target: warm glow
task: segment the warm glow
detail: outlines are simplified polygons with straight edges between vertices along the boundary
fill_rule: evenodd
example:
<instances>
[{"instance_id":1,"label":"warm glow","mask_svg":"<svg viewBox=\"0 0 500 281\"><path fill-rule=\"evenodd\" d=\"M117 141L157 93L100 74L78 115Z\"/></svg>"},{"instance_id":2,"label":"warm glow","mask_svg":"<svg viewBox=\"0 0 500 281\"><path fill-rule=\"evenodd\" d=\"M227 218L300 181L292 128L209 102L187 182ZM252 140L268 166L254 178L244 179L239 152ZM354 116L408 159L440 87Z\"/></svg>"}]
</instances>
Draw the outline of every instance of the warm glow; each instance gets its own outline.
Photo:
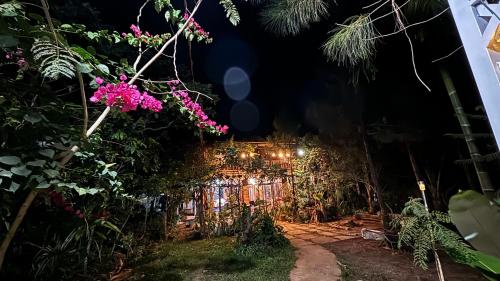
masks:
<instances>
[{"instance_id":1,"label":"warm glow","mask_svg":"<svg viewBox=\"0 0 500 281\"><path fill-rule=\"evenodd\" d=\"M286 153L286 157L290 157L290 153Z\"/></svg>"},{"instance_id":2,"label":"warm glow","mask_svg":"<svg viewBox=\"0 0 500 281\"><path fill-rule=\"evenodd\" d=\"M248 180L249 184L254 185L257 183L257 182L255 178L251 178Z\"/></svg>"},{"instance_id":3,"label":"warm glow","mask_svg":"<svg viewBox=\"0 0 500 281\"><path fill-rule=\"evenodd\" d=\"M245 159L247 157L245 153L242 153L241 156L242 159Z\"/></svg>"},{"instance_id":4,"label":"warm glow","mask_svg":"<svg viewBox=\"0 0 500 281\"><path fill-rule=\"evenodd\" d=\"M283 156L285 155L281 152L277 155L281 158L285 157Z\"/></svg>"},{"instance_id":5,"label":"warm glow","mask_svg":"<svg viewBox=\"0 0 500 281\"><path fill-rule=\"evenodd\" d=\"M272 157L276 157L276 153L273 152L272 155Z\"/></svg>"},{"instance_id":6,"label":"warm glow","mask_svg":"<svg viewBox=\"0 0 500 281\"><path fill-rule=\"evenodd\" d=\"M305 150L301 148L298 148L297 151L297 155L300 157L305 156Z\"/></svg>"},{"instance_id":7,"label":"warm glow","mask_svg":"<svg viewBox=\"0 0 500 281\"><path fill-rule=\"evenodd\" d=\"M250 152L250 157L252 157L252 159L255 155L256 154L252 152L251 154Z\"/></svg>"},{"instance_id":8,"label":"warm glow","mask_svg":"<svg viewBox=\"0 0 500 281\"><path fill-rule=\"evenodd\" d=\"M418 182L419 188L421 191L425 191L425 182L424 181L420 181Z\"/></svg>"}]
</instances>

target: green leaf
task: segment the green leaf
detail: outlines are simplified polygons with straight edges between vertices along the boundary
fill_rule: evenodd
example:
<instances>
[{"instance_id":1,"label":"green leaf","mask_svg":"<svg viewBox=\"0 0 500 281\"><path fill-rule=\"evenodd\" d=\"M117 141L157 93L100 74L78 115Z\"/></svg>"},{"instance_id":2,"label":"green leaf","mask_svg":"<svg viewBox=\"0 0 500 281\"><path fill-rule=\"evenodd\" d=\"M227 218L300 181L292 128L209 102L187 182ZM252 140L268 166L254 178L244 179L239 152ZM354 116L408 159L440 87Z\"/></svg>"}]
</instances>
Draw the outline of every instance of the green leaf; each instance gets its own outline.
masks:
<instances>
[{"instance_id":1,"label":"green leaf","mask_svg":"<svg viewBox=\"0 0 500 281\"><path fill-rule=\"evenodd\" d=\"M473 190L468 190L459 193L451 197L449 203L449 212L451 219L463 237L476 249L493 256L500 257L500 208L483 195Z\"/></svg>"},{"instance_id":2,"label":"green leaf","mask_svg":"<svg viewBox=\"0 0 500 281\"><path fill-rule=\"evenodd\" d=\"M50 178L55 178L59 176L59 171L52 169L46 169L42 171Z\"/></svg>"},{"instance_id":3,"label":"green leaf","mask_svg":"<svg viewBox=\"0 0 500 281\"><path fill-rule=\"evenodd\" d=\"M21 185L15 182L11 182L10 186L8 190L9 191L14 193L15 192L19 189L20 186Z\"/></svg>"},{"instance_id":4,"label":"green leaf","mask_svg":"<svg viewBox=\"0 0 500 281\"><path fill-rule=\"evenodd\" d=\"M19 44L19 40L11 35L7 35L4 34L0 35L0 47L5 48L14 47L18 45Z\"/></svg>"},{"instance_id":5,"label":"green leaf","mask_svg":"<svg viewBox=\"0 0 500 281\"><path fill-rule=\"evenodd\" d=\"M94 57L91 53L79 46L74 46L70 48L72 49L71 50L81 56L83 60L87 60L86 61L94 59Z\"/></svg>"},{"instance_id":6,"label":"green leaf","mask_svg":"<svg viewBox=\"0 0 500 281\"><path fill-rule=\"evenodd\" d=\"M36 161L31 161L26 163L26 165L31 166L41 167L45 165L46 161L47 160L34 160Z\"/></svg>"},{"instance_id":7,"label":"green leaf","mask_svg":"<svg viewBox=\"0 0 500 281\"><path fill-rule=\"evenodd\" d=\"M168 9L165 13L165 18L168 23L170 19L171 18L170 13L170 12Z\"/></svg>"},{"instance_id":8,"label":"green leaf","mask_svg":"<svg viewBox=\"0 0 500 281\"><path fill-rule=\"evenodd\" d=\"M86 63L79 63L77 66L77 68L80 72L84 74L91 73L92 71L92 69L90 65Z\"/></svg>"},{"instance_id":9,"label":"green leaf","mask_svg":"<svg viewBox=\"0 0 500 281\"><path fill-rule=\"evenodd\" d=\"M54 157L55 153L55 151L51 149L46 149L38 151L38 153L51 159Z\"/></svg>"},{"instance_id":10,"label":"green leaf","mask_svg":"<svg viewBox=\"0 0 500 281\"><path fill-rule=\"evenodd\" d=\"M1 163L12 166L19 164L21 161L21 159L19 157L15 156L4 156L0 157L0 163Z\"/></svg>"},{"instance_id":11,"label":"green leaf","mask_svg":"<svg viewBox=\"0 0 500 281\"><path fill-rule=\"evenodd\" d=\"M96 32L88 31L86 34L89 39L92 40L98 38L99 34Z\"/></svg>"},{"instance_id":12,"label":"green leaf","mask_svg":"<svg viewBox=\"0 0 500 281\"><path fill-rule=\"evenodd\" d=\"M41 182L43 183L40 183L34 188L39 189L45 189L50 187L50 184L46 182Z\"/></svg>"},{"instance_id":13,"label":"green leaf","mask_svg":"<svg viewBox=\"0 0 500 281\"><path fill-rule=\"evenodd\" d=\"M173 10L172 17L176 19L179 18L181 11L182 10Z\"/></svg>"},{"instance_id":14,"label":"green leaf","mask_svg":"<svg viewBox=\"0 0 500 281\"><path fill-rule=\"evenodd\" d=\"M110 70L109 69L106 65L102 64L100 64L96 66L100 71L106 74L110 74Z\"/></svg>"},{"instance_id":15,"label":"green leaf","mask_svg":"<svg viewBox=\"0 0 500 281\"><path fill-rule=\"evenodd\" d=\"M117 172L115 171L110 171L108 174L113 178L115 178L117 176Z\"/></svg>"},{"instance_id":16,"label":"green leaf","mask_svg":"<svg viewBox=\"0 0 500 281\"><path fill-rule=\"evenodd\" d=\"M12 173L12 172L6 170L0 169L0 177L6 177L11 178L13 174Z\"/></svg>"},{"instance_id":17,"label":"green leaf","mask_svg":"<svg viewBox=\"0 0 500 281\"><path fill-rule=\"evenodd\" d=\"M493 256L487 255L479 251L474 251L473 253L477 260L477 263L473 263L477 266L487 271L489 271L495 274L500 274L500 259L497 258Z\"/></svg>"},{"instance_id":18,"label":"green leaf","mask_svg":"<svg viewBox=\"0 0 500 281\"><path fill-rule=\"evenodd\" d=\"M28 169L27 168L24 164L23 166L16 167L12 167L10 170L13 174L21 176L26 177L31 174L32 171Z\"/></svg>"},{"instance_id":19,"label":"green leaf","mask_svg":"<svg viewBox=\"0 0 500 281\"><path fill-rule=\"evenodd\" d=\"M32 113L27 113L24 117L23 119L33 124L40 122L42 119L42 118L39 113L34 112Z\"/></svg>"},{"instance_id":20,"label":"green leaf","mask_svg":"<svg viewBox=\"0 0 500 281\"><path fill-rule=\"evenodd\" d=\"M74 29L73 28L73 26L69 24L64 24L60 25L60 28L70 30Z\"/></svg>"},{"instance_id":21,"label":"green leaf","mask_svg":"<svg viewBox=\"0 0 500 281\"><path fill-rule=\"evenodd\" d=\"M12 1L13 2L5 3L0 5L0 15L6 17L14 17L25 14L23 13L22 6L18 3L16 3Z\"/></svg>"}]
</instances>

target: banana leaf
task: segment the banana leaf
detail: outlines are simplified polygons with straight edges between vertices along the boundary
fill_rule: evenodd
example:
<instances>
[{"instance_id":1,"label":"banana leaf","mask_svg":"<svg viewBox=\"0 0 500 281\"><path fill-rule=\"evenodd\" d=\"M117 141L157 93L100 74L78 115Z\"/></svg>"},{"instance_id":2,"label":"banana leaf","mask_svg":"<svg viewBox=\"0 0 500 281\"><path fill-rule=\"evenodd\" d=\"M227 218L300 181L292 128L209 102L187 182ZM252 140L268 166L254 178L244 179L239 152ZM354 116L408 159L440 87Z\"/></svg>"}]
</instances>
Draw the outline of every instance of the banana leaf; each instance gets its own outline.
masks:
<instances>
[{"instance_id":1,"label":"banana leaf","mask_svg":"<svg viewBox=\"0 0 500 281\"><path fill-rule=\"evenodd\" d=\"M449 213L452 221L458 229L460 233L475 249L492 256L500 258L500 209L498 205L481 194L472 190L468 190L459 193L451 197L449 203Z\"/></svg>"},{"instance_id":2,"label":"banana leaf","mask_svg":"<svg viewBox=\"0 0 500 281\"><path fill-rule=\"evenodd\" d=\"M483 273L483 276L490 280L497 281L495 280L500 280L500 259L483 253L478 251L474 251L475 260L469 265L479 270Z\"/></svg>"}]
</instances>

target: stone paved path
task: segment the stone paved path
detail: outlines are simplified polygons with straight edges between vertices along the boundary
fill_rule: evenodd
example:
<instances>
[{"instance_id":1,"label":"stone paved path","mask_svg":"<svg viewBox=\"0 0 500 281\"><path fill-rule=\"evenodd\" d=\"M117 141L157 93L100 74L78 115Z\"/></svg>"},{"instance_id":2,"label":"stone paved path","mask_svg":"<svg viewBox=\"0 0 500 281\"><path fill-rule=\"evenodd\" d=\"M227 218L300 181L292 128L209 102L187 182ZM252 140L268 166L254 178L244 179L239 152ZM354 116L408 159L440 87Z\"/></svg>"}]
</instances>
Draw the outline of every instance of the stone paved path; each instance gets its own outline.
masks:
<instances>
[{"instance_id":1,"label":"stone paved path","mask_svg":"<svg viewBox=\"0 0 500 281\"><path fill-rule=\"evenodd\" d=\"M290 281L334 281L341 280L341 271L336 258L335 254L325 248L322 245L339 241L360 237L360 231L362 227L371 228L376 228L379 226L378 219L374 217L363 221L363 225L349 227L336 223L308 224L301 224L282 222L279 223L284 227L286 237L290 240L292 244L296 249L297 260L295 266L290 275Z\"/></svg>"}]
</instances>

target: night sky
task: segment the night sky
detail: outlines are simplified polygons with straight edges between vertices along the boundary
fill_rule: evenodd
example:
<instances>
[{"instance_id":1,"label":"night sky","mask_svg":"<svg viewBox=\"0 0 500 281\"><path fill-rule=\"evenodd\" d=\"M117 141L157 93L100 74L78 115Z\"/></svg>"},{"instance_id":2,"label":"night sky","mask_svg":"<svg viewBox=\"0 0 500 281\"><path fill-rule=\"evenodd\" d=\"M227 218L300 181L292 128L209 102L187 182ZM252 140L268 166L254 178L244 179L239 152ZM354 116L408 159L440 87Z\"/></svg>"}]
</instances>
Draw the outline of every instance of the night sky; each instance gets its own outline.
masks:
<instances>
[{"instance_id":1,"label":"night sky","mask_svg":"<svg viewBox=\"0 0 500 281\"><path fill-rule=\"evenodd\" d=\"M431 60L447 54L461 44L449 14L426 25L426 39L433 43L421 42L418 29L408 32L414 41L417 66L420 75L431 88L433 93L427 92L414 76L409 46L403 34L381 40L376 47L378 51L375 64L378 69L376 80L371 82L361 81L356 89L349 83L350 75L346 69L327 62L320 49L321 44L326 40L328 31L349 17L362 11L361 7L370 1L350 1L346 4L331 7L331 17L294 37L280 38L266 31L259 22L259 8L244 1L237 1L241 16L241 23L236 28L229 23L220 5L205 0L195 19L214 37L214 43L207 45L192 44L196 81L213 84L214 93L221 98L216 107L216 120L230 125L232 134L241 139L256 139L265 137L277 129L296 134L333 132L339 116L358 123L360 107L356 100L359 92L367 97L363 107L367 123L384 121L394 124L405 124L424 129L426 134L441 136L446 133L460 130L439 74L439 64L432 64ZM118 30L128 30L129 24L134 23L139 6L144 2L135 0L119 1L94 1L90 2L98 10L100 20L96 24L96 28L114 27ZM459 51L444 62L454 78L468 112L474 113L480 101L463 51ZM161 15L156 14L151 6L145 12L141 22L142 29L154 32L163 32L169 28ZM377 25L380 33L387 33L393 31L392 19L388 18ZM188 65L187 47L181 42L178 57L179 64ZM173 2L179 7L183 6L183 0L177 0ZM483 124L478 124L481 130L489 129ZM229 97L228 93L238 96L237 100ZM248 96L241 99L241 95L248 92ZM115 9L119 3L119 12Z\"/></svg>"}]
</instances>

